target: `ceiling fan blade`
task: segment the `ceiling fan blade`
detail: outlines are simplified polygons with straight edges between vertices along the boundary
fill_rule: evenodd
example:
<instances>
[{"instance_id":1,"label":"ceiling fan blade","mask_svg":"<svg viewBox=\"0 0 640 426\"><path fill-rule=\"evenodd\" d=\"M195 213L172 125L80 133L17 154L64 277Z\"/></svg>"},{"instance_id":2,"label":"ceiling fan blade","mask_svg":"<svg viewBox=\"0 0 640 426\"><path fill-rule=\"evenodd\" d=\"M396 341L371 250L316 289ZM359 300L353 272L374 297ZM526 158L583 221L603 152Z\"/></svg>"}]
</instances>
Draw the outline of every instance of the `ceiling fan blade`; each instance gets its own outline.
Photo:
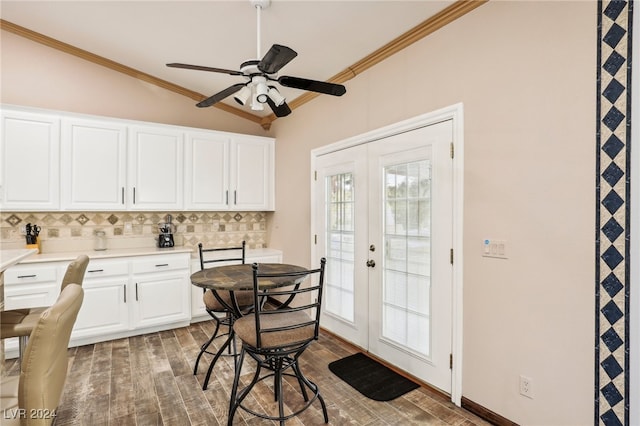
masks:
<instances>
[{"instance_id":1,"label":"ceiling fan blade","mask_svg":"<svg viewBox=\"0 0 640 426\"><path fill-rule=\"evenodd\" d=\"M288 106L286 102L283 102L280 106L276 106L274 102L270 99L272 98L267 98L267 102L270 107L274 113L277 117L284 117L290 114L291 110L289 106Z\"/></svg>"},{"instance_id":2,"label":"ceiling fan blade","mask_svg":"<svg viewBox=\"0 0 640 426\"><path fill-rule=\"evenodd\" d=\"M283 86L326 94L337 96L341 96L346 93L346 89L343 85L295 77L285 76L280 76L277 81Z\"/></svg>"},{"instance_id":3,"label":"ceiling fan blade","mask_svg":"<svg viewBox=\"0 0 640 426\"><path fill-rule=\"evenodd\" d=\"M227 88L200 102L196 106L201 108L210 106L235 93L241 89L241 88L246 85L242 83L238 83Z\"/></svg>"},{"instance_id":4,"label":"ceiling fan blade","mask_svg":"<svg viewBox=\"0 0 640 426\"><path fill-rule=\"evenodd\" d=\"M244 75L239 71L217 68L187 64L177 63L170 63L165 66L176 68L179 68L195 70L214 72L227 74L232 75Z\"/></svg>"},{"instance_id":5,"label":"ceiling fan blade","mask_svg":"<svg viewBox=\"0 0 640 426\"><path fill-rule=\"evenodd\" d=\"M264 56L257 66L260 71L267 74L272 74L276 73L293 59L297 56L297 52L286 46L274 44Z\"/></svg>"}]
</instances>

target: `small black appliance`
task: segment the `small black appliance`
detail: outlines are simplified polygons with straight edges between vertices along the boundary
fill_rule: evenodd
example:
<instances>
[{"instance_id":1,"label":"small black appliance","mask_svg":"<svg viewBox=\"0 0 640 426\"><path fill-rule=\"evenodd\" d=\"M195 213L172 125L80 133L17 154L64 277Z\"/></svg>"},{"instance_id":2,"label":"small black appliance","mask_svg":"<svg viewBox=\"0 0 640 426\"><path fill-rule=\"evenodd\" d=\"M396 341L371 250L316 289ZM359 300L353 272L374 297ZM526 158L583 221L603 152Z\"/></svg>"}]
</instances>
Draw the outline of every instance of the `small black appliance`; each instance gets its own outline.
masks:
<instances>
[{"instance_id":1,"label":"small black appliance","mask_svg":"<svg viewBox=\"0 0 640 426\"><path fill-rule=\"evenodd\" d=\"M164 222L159 223L158 247L163 248L170 247L174 247L174 240L173 235L175 228L172 222L172 216L168 213Z\"/></svg>"}]
</instances>

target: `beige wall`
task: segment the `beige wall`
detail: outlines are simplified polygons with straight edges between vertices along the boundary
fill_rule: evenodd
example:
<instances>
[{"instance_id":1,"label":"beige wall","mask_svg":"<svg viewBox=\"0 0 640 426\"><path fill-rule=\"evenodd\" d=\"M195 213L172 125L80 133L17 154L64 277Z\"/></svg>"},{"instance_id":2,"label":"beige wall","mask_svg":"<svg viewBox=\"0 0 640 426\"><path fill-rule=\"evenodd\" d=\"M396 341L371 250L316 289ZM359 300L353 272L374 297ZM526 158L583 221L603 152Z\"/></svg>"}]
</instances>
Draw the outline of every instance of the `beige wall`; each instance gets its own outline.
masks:
<instances>
[{"instance_id":1,"label":"beige wall","mask_svg":"<svg viewBox=\"0 0 640 426\"><path fill-rule=\"evenodd\" d=\"M0 102L4 103L80 113L218 130L265 136L269 136L259 125L215 108L195 108L196 101L70 55L30 41L2 30L0 43L1 51Z\"/></svg>"},{"instance_id":2,"label":"beige wall","mask_svg":"<svg viewBox=\"0 0 640 426\"><path fill-rule=\"evenodd\" d=\"M591 424L593 420L595 141L596 1L511 2L494 0L346 83L348 93L342 98L320 97L296 110L291 116L275 122L270 135L276 136L276 164L277 211L269 216L270 246L283 249L285 262L310 264L310 151L314 148L462 101L465 117L463 396L520 424L552 425ZM257 126L216 110L198 111L191 101L25 41L2 32L2 102L258 134L263 134ZM482 259L479 246L484 237L508 240L509 260ZM518 394L518 378L521 373L533 379L534 400Z\"/></svg>"},{"instance_id":3,"label":"beige wall","mask_svg":"<svg viewBox=\"0 0 640 426\"><path fill-rule=\"evenodd\" d=\"M517 2L493 1L348 82L344 98L321 98L294 111L294 117L274 123L277 140L277 164L288 166L277 170L277 211L273 214L271 244L284 250L286 262L309 262L310 251L309 226L309 150L461 101L464 105L465 170L464 191L464 249L463 396L521 424L553 425L588 424L593 422L594 275L595 147L596 2ZM509 260L483 258L480 251L482 238L507 239ZM519 374L533 378L534 400L519 396Z\"/></svg>"}]
</instances>

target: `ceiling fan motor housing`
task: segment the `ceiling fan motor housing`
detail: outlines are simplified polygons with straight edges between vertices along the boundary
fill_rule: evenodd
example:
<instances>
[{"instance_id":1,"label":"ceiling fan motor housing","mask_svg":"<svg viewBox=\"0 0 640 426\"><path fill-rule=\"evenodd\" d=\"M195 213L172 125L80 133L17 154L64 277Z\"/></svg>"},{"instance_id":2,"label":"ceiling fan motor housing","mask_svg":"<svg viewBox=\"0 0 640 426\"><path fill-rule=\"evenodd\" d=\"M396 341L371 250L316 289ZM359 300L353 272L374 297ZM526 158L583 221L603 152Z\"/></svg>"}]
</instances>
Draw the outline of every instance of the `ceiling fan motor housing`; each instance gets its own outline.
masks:
<instances>
[{"instance_id":1,"label":"ceiling fan motor housing","mask_svg":"<svg viewBox=\"0 0 640 426\"><path fill-rule=\"evenodd\" d=\"M251 98L250 106L252 110L260 111L264 109L263 104L267 103L277 117L284 117L292 112L286 102L275 86L266 83L273 80L283 86L337 96L343 95L346 91L343 85L333 83L288 76L277 77L277 72L298 55L293 49L283 45L273 44L269 50L260 60L254 59L246 61L241 64L240 71L218 68L178 63L171 63L166 65L171 67L213 72L244 77L248 80L244 83L237 83L199 102L196 106L201 108L211 106L229 96L234 95L234 99L241 105L245 105ZM260 50L260 13L262 9L269 7L271 0L249 0L256 9L257 15L257 57L261 57Z\"/></svg>"},{"instance_id":2,"label":"ceiling fan motor housing","mask_svg":"<svg viewBox=\"0 0 640 426\"><path fill-rule=\"evenodd\" d=\"M258 60L249 60L244 62L243 62L240 67L240 71L246 76L250 76L254 74L262 74L262 73L258 68L258 64L261 62Z\"/></svg>"}]
</instances>

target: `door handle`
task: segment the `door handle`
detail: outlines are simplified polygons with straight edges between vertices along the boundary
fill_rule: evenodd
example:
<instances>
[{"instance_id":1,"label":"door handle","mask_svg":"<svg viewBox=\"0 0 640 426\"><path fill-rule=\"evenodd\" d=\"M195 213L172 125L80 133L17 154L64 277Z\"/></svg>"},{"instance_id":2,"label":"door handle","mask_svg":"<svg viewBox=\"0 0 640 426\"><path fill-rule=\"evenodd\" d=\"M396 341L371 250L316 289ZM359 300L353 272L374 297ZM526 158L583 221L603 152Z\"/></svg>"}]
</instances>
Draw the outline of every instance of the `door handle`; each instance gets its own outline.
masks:
<instances>
[{"instance_id":1,"label":"door handle","mask_svg":"<svg viewBox=\"0 0 640 426\"><path fill-rule=\"evenodd\" d=\"M371 259L367 261L366 264L369 267L375 267L375 261Z\"/></svg>"}]
</instances>

